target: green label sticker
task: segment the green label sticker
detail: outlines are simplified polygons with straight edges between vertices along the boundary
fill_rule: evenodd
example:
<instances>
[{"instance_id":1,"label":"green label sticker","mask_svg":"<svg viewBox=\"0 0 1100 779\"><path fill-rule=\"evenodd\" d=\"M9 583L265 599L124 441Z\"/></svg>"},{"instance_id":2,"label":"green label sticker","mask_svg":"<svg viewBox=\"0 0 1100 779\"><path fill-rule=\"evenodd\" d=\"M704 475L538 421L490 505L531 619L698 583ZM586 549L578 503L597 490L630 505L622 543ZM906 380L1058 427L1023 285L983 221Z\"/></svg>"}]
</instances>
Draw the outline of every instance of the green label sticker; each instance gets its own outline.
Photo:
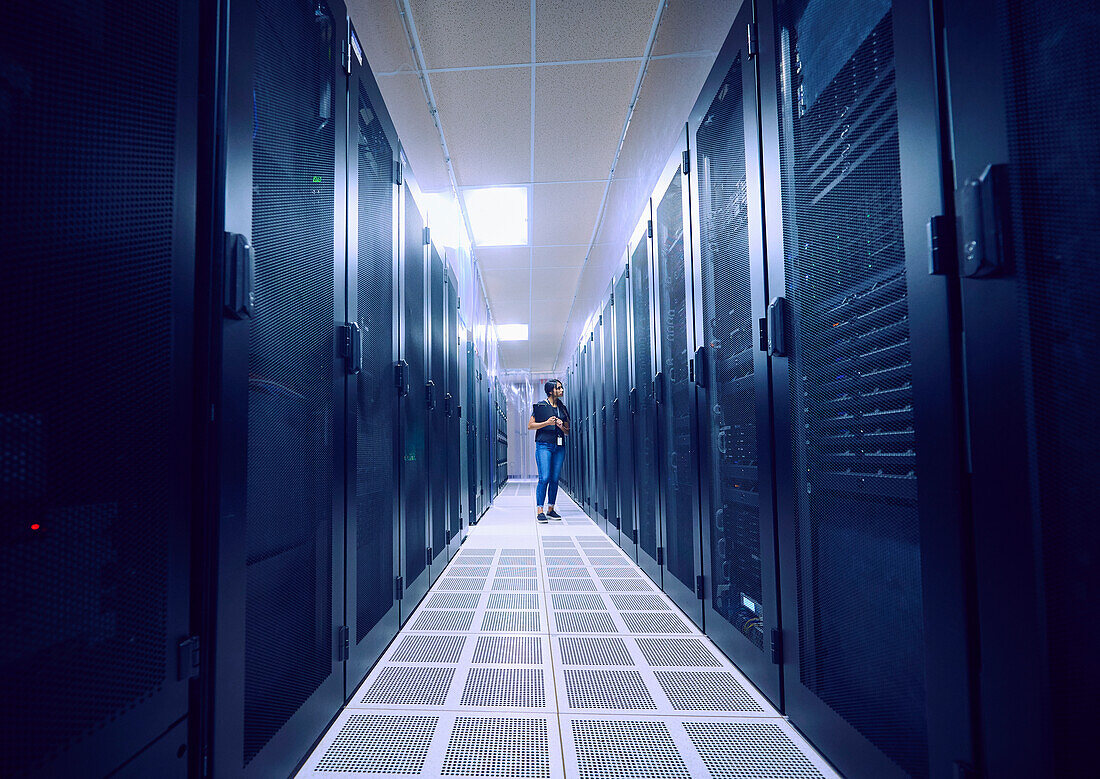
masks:
<instances>
[{"instance_id":1,"label":"green label sticker","mask_svg":"<svg viewBox=\"0 0 1100 779\"><path fill-rule=\"evenodd\" d=\"M322 183L322 177L317 175L316 175L312 178L313 183Z\"/></svg>"}]
</instances>

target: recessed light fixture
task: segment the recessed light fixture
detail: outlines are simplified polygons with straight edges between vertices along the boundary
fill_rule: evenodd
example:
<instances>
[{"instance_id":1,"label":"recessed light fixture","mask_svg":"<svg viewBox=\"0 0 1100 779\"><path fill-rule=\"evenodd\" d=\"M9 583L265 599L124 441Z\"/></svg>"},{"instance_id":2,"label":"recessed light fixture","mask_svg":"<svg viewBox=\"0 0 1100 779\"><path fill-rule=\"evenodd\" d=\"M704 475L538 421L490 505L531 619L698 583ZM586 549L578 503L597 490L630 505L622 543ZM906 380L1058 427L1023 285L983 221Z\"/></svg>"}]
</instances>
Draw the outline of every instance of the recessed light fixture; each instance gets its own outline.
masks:
<instances>
[{"instance_id":1,"label":"recessed light fixture","mask_svg":"<svg viewBox=\"0 0 1100 779\"><path fill-rule=\"evenodd\" d=\"M454 248L464 245L465 232L457 202L449 194L425 194L427 210L427 220L430 227L433 241L442 246Z\"/></svg>"},{"instance_id":2,"label":"recessed light fixture","mask_svg":"<svg viewBox=\"0 0 1100 779\"><path fill-rule=\"evenodd\" d=\"M497 325L496 330L498 341L524 341L528 340L528 334L529 326L526 324L507 324L505 325Z\"/></svg>"},{"instance_id":3,"label":"recessed light fixture","mask_svg":"<svg viewBox=\"0 0 1100 779\"><path fill-rule=\"evenodd\" d=\"M527 187L491 187L486 188L462 190L475 245L484 247L495 246L516 246L528 244L527 199Z\"/></svg>"}]
</instances>

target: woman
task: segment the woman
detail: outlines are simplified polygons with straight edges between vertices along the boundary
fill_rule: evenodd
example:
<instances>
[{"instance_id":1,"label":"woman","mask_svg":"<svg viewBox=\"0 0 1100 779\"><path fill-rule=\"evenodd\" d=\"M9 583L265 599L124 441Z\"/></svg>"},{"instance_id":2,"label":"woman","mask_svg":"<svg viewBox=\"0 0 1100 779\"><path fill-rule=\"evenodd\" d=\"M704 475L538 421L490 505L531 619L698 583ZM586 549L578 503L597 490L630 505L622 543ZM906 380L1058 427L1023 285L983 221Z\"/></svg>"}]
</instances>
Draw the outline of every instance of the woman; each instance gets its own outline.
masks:
<instances>
[{"instance_id":1,"label":"woman","mask_svg":"<svg viewBox=\"0 0 1100 779\"><path fill-rule=\"evenodd\" d=\"M560 521L561 517L554 509L560 475L565 453L565 437L569 431L569 413L562 399L564 392L563 384L556 379L545 382L544 388L547 398L534 405L528 424L528 430L537 430L535 454L539 477L536 493L536 521L545 524L549 518ZM548 499L548 510L544 512L544 502Z\"/></svg>"}]
</instances>

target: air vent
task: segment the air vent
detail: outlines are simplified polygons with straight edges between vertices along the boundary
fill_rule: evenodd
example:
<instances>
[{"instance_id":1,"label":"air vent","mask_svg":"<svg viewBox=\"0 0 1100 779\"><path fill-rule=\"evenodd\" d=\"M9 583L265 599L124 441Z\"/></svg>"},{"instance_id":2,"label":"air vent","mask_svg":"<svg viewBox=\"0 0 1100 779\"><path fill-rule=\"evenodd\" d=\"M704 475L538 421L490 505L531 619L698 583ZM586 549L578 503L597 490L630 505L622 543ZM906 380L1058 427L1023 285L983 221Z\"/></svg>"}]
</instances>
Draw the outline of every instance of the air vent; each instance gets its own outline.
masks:
<instances>
[{"instance_id":1,"label":"air vent","mask_svg":"<svg viewBox=\"0 0 1100 779\"><path fill-rule=\"evenodd\" d=\"M568 594L560 595L556 594L552 596L553 609L558 610L589 610L587 611L599 610L606 611L607 608L602 597L596 594Z\"/></svg>"},{"instance_id":2,"label":"air vent","mask_svg":"<svg viewBox=\"0 0 1100 779\"><path fill-rule=\"evenodd\" d=\"M693 666L712 667L721 667L721 663L701 640L692 638L637 638L637 642L647 662L652 666L677 667Z\"/></svg>"},{"instance_id":3,"label":"air vent","mask_svg":"<svg viewBox=\"0 0 1100 779\"><path fill-rule=\"evenodd\" d=\"M614 621L609 613L605 611L599 612L576 612L562 611L553 613L558 633L619 633Z\"/></svg>"},{"instance_id":4,"label":"air vent","mask_svg":"<svg viewBox=\"0 0 1100 779\"><path fill-rule=\"evenodd\" d=\"M538 568L535 566L498 566L496 573L497 576L513 577L533 577L538 575Z\"/></svg>"},{"instance_id":5,"label":"air vent","mask_svg":"<svg viewBox=\"0 0 1100 779\"><path fill-rule=\"evenodd\" d=\"M505 665L541 665L543 661L542 641L539 637L515 636L478 636L471 663L480 664Z\"/></svg>"},{"instance_id":6,"label":"air vent","mask_svg":"<svg viewBox=\"0 0 1100 779\"><path fill-rule=\"evenodd\" d=\"M534 548L507 548L501 550L502 556L513 555L535 555L536 551Z\"/></svg>"},{"instance_id":7,"label":"air vent","mask_svg":"<svg viewBox=\"0 0 1100 779\"><path fill-rule=\"evenodd\" d=\"M597 592L596 584L590 579L586 578L584 579L571 578L567 579L550 579L549 582L551 592Z\"/></svg>"},{"instance_id":8,"label":"air vent","mask_svg":"<svg viewBox=\"0 0 1100 779\"><path fill-rule=\"evenodd\" d=\"M488 609L512 609L525 610L540 609L538 594L510 594L492 594L489 596Z\"/></svg>"},{"instance_id":9,"label":"air vent","mask_svg":"<svg viewBox=\"0 0 1100 779\"><path fill-rule=\"evenodd\" d=\"M444 668L401 666L384 666L370 685L360 702L366 704L443 706L456 668Z\"/></svg>"},{"instance_id":10,"label":"air vent","mask_svg":"<svg viewBox=\"0 0 1100 779\"><path fill-rule=\"evenodd\" d=\"M493 579L492 591L538 592L538 580L534 578L497 577Z\"/></svg>"},{"instance_id":11,"label":"air vent","mask_svg":"<svg viewBox=\"0 0 1100 779\"><path fill-rule=\"evenodd\" d=\"M547 575L551 577L589 577L590 573L587 568L582 565L580 566L552 566L547 568Z\"/></svg>"},{"instance_id":12,"label":"air vent","mask_svg":"<svg viewBox=\"0 0 1100 779\"><path fill-rule=\"evenodd\" d=\"M425 610L418 615L409 628L410 630L425 631L446 631L461 632L470 631L474 615L474 611L443 611Z\"/></svg>"},{"instance_id":13,"label":"air vent","mask_svg":"<svg viewBox=\"0 0 1100 779\"><path fill-rule=\"evenodd\" d=\"M660 595L652 593L630 593L628 594L616 594L610 596L616 608L622 611L671 611L672 607Z\"/></svg>"},{"instance_id":14,"label":"air vent","mask_svg":"<svg viewBox=\"0 0 1100 779\"><path fill-rule=\"evenodd\" d=\"M387 774L421 774L439 718L431 716L401 716L356 714L349 716L315 768L314 772L376 773Z\"/></svg>"},{"instance_id":15,"label":"air vent","mask_svg":"<svg viewBox=\"0 0 1100 779\"><path fill-rule=\"evenodd\" d=\"M448 576L443 576L436 585L436 589L443 590L470 591L479 591L485 588L487 580L479 578Z\"/></svg>"},{"instance_id":16,"label":"air vent","mask_svg":"<svg viewBox=\"0 0 1100 779\"><path fill-rule=\"evenodd\" d=\"M602 585L607 592L650 592L655 589L645 577L635 579L631 578L605 579L601 579Z\"/></svg>"},{"instance_id":17,"label":"air vent","mask_svg":"<svg viewBox=\"0 0 1100 779\"><path fill-rule=\"evenodd\" d=\"M558 639L562 664L567 665L596 666L633 666L634 662L631 658L624 640L618 637L561 637Z\"/></svg>"},{"instance_id":18,"label":"air vent","mask_svg":"<svg viewBox=\"0 0 1100 779\"><path fill-rule=\"evenodd\" d=\"M572 735L577 757L578 779L624 779L638 777L650 779L693 779L664 722L574 719L572 723Z\"/></svg>"},{"instance_id":19,"label":"air vent","mask_svg":"<svg viewBox=\"0 0 1100 779\"><path fill-rule=\"evenodd\" d=\"M447 776L464 776L536 779L550 776L548 725L547 719L471 717L457 717L454 724L443 760L441 774Z\"/></svg>"},{"instance_id":20,"label":"air vent","mask_svg":"<svg viewBox=\"0 0 1100 779\"><path fill-rule=\"evenodd\" d=\"M485 611L481 625L481 630L488 632L541 632L541 616L539 611Z\"/></svg>"},{"instance_id":21,"label":"air vent","mask_svg":"<svg viewBox=\"0 0 1100 779\"><path fill-rule=\"evenodd\" d=\"M502 556L497 563L502 566L537 566L537 559L533 556Z\"/></svg>"},{"instance_id":22,"label":"air vent","mask_svg":"<svg viewBox=\"0 0 1100 779\"><path fill-rule=\"evenodd\" d=\"M400 643L389 660L395 663L457 663L465 644L466 636L436 636L408 635Z\"/></svg>"},{"instance_id":23,"label":"air vent","mask_svg":"<svg viewBox=\"0 0 1100 779\"><path fill-rule=\"evenodd\" d=\"M437 593L432 595L427 604L427 608L440 609L476 609L481 598L481 594L455 593Z\"/></svg>"},{"instance_id":24,"label":"air vent","mask_svg":"<svg viewBox=\"0 0 1100 779\"><path fill-rule=\"evenodd\" d=\"M823 775L780 727L770 723L704 722L684 721L683 726L706 766L716 779L754 779L758 777L780 776L791 779L822 779Z\"/></svg>"},{"instance_id":25,"label":"air vent","mask_svg":"<svg viewBox=\"0 0 1100 779\"><path fill-rule=\"evenodd\" d=\"M694 632L681 618L672 613L652 613L646 612L638 613L626 612L621 614L631 633L644 633L649 634L660 633L664 634L677 633L689 633Z\"/></svg>"},{"instance_id":26,"label":"air vent","mask_svg":"<svg viewBox=\"0 0 1100 779\"><path fill-rule=\"evenodd\" d=\"M613 670L563 669L563 673L569 707L575 709L597 708L602 709L633 710L652 710L657 708L639 672L635 670Z\"/></svg>"},{"instance_id":27,"label":"air vent","mask_svg":"<svg viewBox=\"0 0 1100 779\"><path fill-rule=\"evenodd\" d=\"M542 669L486 668L471 668L467 677L461 700L461 705L485 708L515 707L528 708L542 708L546 707L545 683Z\"/></svg>"},{"instance_id":28,"label":"air vent","mask_svg":"<svg viewBox=\"0 0 1100 779\"><path fill-rule=\"evenodd\" d=\"M676 710L687 711L763 712L762 708L748 693L731 672L723 671L654 671L656 678Z\"/></svg>"},{"instance_id":29,"label":"air vent","mask_svg":"<svg viewBox=\"0 0 1100 779\"><path fill-rule=\"evenodd\" d=\"M583 565L584 563L582 558L579 554L575 555L567 555L551 554L547 553L545 560L545 564L549 566L562 565Z\"/></svg>"},{"instance_id":30,"label":"air vent","mask_svg":"<svg viewBox=\"0 0 1100 779\"><path fill-rule=\"evenodd\" d=\"M488 577L490 570L490 565L478 565L463 563L454 563L448 569L448 574L453 576Z\"/></svg>"},{"instance_id":31,"label":"air vent","mask_svg":"<svg viewBox=\"0 0 1100 779\"><path fill-rule=\"evenodd\" d=\"M602 579L618 578L621 579L632 579L643 578L644 574L637 570L625 567L596 567L595 569L598 576Z\"/></svg>"}]
</instances>

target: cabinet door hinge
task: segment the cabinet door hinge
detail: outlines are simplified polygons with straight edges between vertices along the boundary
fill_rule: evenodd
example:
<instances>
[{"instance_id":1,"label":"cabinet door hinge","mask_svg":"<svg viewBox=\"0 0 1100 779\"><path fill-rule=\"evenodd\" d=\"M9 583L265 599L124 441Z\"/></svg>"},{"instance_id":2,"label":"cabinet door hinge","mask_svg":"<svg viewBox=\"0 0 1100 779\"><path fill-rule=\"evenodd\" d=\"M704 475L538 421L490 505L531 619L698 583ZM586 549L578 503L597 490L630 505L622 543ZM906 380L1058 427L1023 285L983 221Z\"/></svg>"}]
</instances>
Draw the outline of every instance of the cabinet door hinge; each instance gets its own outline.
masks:
<instances>
[{"instance_id":1,"label":"cabinet door hinge","mask_svg":"<svg viewBox=\"0 0 1100 779\"><path fill-rule=\"evenodd\" d=\"M684 149L682 153L682 171L683 175L688 175L690 172L690 155L689 150Z\"/></svg>"},{"instance_id":2,"label":"cabinet door hinge","mask_svg":"<svg viewBox=\"0 0 1100 779\"><path fill-rule=\"evenodd\" d=\"M638 541L638 527L634 527L632 530L632 540L635 545Z\"/></svg>"},{"instance_id":3,"label":"cabinet door hinge","mask_svg":"<svg viewBox=\"0 0 1100 779\"><path fill-rule=\"evenodd\" d=\"M348 625L343 625L338 627L337 632L337 661L346 661L350 659L350 630Z\"/></svg>"},{"instance_id":4,"label":"cabinet door hinge","mask_svg":"<svg viewBox=\"0 0 1100 779\"><path fill-rule=\"evenodd\" d=\"M658 545L656 552L656 561L659 566L664 565L664 548Z\"/></svg>"},{"instance_id":5,"label":"cabinet door hinge","mask_svg":"<svg viewBox=\"0 0 1100 779\"><path fill-rule=\"evenodd\" d=\"M613 307L614 305L615 298L614 297L614 293L611 293L609 297L609 305Z\"/></svg>"},{"instance_id":6,"label":"cabinet door hinge","mask_svg":"<svg viewBox=\"0 0 1100 779\"><path fill-rule=\"evenodd\" d=\"M350 322L340 326L340 343L341 355L346 361L346 370L348 374L357 375L362 371L362 330L356 322Z\"/></svg>"},{"instance_id":7,"label":"cabinet door hinge","mask_svg":"<svg viewBox=\"0 0 1100 779\"><path fill-rule=\"evenodd\" d=\"M705 582L703 574L696 577L696 590L697 598L701 600L705 599L705 588L704 586Z\"/></svg>"},{"instance_id":8,"label":"cabinet door hinge","mask_svg":"<svg viewBox=\"0 0 1100 779\"><path fill-rule=\"evenodd\" d=\"M404 588L403 585L403 577L398 576L395 580L395 600L399 600L403 599Z\"/></svg>"},{"instance_id":9,"label":"cabinet door hinge","mask_svg":"<svg viewBox=\"0 0 1100 779\"><path fill-rule=\"evenodd\" d=\"M758 37L757 26L755 22L747 24L747 56L750 58L755 57L758 53Z\"/></svg>"},{"instance_id":10,"label":"cabinet door hinge","mask_svg":"<svg viewBox=\"0 0 1100 779\"><path fill-rule=\"evenodd\" d=\"M431 242L430 231L430 227L426 226L423 229L423 241L425 245L429 245Z\"/></svg>"},{"instance_id":11,"label":"cabinet door hinge","mask_svg":"<svg viewBox=\"0 0 1100 779\"><path fill-rule=\"evenodd\" d=\"M432 548L427 546L426 551L426 565L431 565L433 559Z\"/></svg>"},{"instance_id":12,"label":"cabinet door hinge","mask_svg":"<svg viewBox=\"0 0 1100 779\"><path fill-rule=\"evenodd\" d=\"M773 664L781 664L783 658L782 635L781 631L774 627L771 631L771 659Z\"/></svg>"},{"instance_id":13,"label":"cabinet door hinge","mask_svg":"<svg viewBox=\"0 0 1100 779\"><path fill-rule=\"evenodd\" d=\"M653 225L653 219L649 219L647 222L647 237L652 238L654 234Z\"/></svg>"},{"instance_id":14,"label":"cabinet door hinge","mask_svg":"<svg viewBox=\"0 0 1100 779\"><path fill-rule=\"evenodd\" d=\"M784 297L777 297L772 300L767 309L767 352L769 356L787 357L788 353L787 335L788 331L787 302Z\"/></svg>"},{"instance_id":15,"label":"cabinet door hinge","mask_svg":"<svg viewBox=\"0 0 1100 779\"><path fill-rule=\"evenodd\" d=\"M393 160L393 179L395 184L399 185L403 184L403 163L399 160Z\"/></svg>"},{"instance_id":16,"label":"cabinet door hinge","mask_svg":"<svg viewBox=\"0 0 1100 779\"><path fill-rule=\"evenodd\" d=\"M400 396L404 397L408 394L409 388L407 384L407 374L408 362L401 360L395 364L394 378L395 386Z\"/></svg>"},{"instance_id":17,"label":"cabinet door hinge","mask_svg":"<svg viewBox=\"0 0 1100 779\"><path fill-rule=\"evenodd\" d=\"M927 223L927 233L929 248L929 275L950 275L949 263L951 258L956 257L954 230L954 222L943 215L936 215Z\"/></svg>"},{"instance_id":18,"label":"cabinet door hinge","mask_svg":"<svg viewBox=\"0 0 1100 779\"><path fill-rule=\"evenodd\" d=\"M200 669L200 640L198 636L191 636L179 643L177 652L178 666L177 679L181 681L198 677Z\"/></svg>"}]
</instances>

